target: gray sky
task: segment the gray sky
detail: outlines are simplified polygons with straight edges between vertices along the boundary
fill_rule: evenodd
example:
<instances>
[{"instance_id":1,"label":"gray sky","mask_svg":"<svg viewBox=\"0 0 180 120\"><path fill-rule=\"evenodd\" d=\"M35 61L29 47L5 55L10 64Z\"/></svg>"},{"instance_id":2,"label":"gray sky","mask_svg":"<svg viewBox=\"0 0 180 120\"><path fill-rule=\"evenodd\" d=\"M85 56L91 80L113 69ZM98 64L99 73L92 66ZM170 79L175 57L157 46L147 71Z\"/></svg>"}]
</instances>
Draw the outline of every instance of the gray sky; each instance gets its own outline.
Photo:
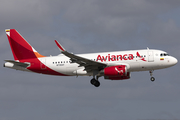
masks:
<instances>
[{"instance_id":1,"label":"gray sky","mask_svg":"<svg viewBox=\"0 0 180 120\"><path fill-rule=\"evenodd\" d=\"M78 53L112 51L150 48L163 50L180 60L179 48L180 44L180 1L178 0L87 0L31 0L27 1L21 0L7 0L1 1L0 8L0 59L0 64L3 65L5 59L13 59L7 38L4 30L8 28L13 28L18 30L38 52L44 55L57 55L60 53L54 41L56 38L69 52ZM0 67L0 120L53 120L120 120L165 119L180 119L180 85L179 62L176 66L166 69L154 71L155 82L150 82L150 76L148 72L138 72L132 73L131 79L123 81L110 81L100 78L101 86L96 88L90 84L91 77L72 77L50 76L13 70Z\"/></svg>"}]
</instances>

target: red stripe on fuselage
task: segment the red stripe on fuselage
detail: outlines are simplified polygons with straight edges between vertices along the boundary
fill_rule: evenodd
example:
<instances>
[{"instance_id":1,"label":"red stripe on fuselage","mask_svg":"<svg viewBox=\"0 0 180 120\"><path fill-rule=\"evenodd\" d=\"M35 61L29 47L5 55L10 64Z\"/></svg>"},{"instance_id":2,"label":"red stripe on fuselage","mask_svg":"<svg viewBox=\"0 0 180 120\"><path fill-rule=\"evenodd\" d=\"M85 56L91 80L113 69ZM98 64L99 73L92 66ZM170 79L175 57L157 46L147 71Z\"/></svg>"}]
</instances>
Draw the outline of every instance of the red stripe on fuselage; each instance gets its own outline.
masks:
<instances>
[{"instance_id":1,"label":"red stripe on fuselage","mask_svg":"<svg viewBox=\"0 0 180 120\"><path fill-rule=\"evenodd\" d=\"M36 58L32 58L34 59L28 59L20 60L20 62L27 62L31 64L28 68L27 66L27 69L33 72L45 74L50 75L54 75L65 76L69 76L55 71L45 65L39 60ZM42 65L46 67L45 68L41 68Z\"/></svg>"}]
</instances>

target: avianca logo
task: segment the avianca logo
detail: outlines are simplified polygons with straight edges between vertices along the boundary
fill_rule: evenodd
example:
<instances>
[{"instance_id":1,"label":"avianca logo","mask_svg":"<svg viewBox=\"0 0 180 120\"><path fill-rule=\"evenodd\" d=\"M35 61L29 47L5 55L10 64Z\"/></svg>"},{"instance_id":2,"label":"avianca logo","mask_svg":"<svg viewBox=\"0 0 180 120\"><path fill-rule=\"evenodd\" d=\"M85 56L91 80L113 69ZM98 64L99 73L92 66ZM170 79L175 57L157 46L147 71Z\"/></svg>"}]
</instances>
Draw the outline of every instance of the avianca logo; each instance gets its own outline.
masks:
<instances>
[{"instance_id":1,"label":"avianca logo","mask_svg":"<svg viewBox=\"0 0 180 120\"><path fill-rule=\"evenodd\" d=\"M138 51L136 54L140 59L140 60L145 61L146 61L144 57L143 59L142 55L141 57Z\"/></svg>"},{"instance_id":2,"label":"avianca logo","mask_svg":"<svg viewBox=\"0 0 180 120\"><path fill-rule=\"evenodd\" d=\"M107 56L103 56L99 55L97 56L97 60L95 61L101 60L101 62L105 61L103 62L109 61L113 61L126 60L133 60L134 58L133 54L129 54L119 55L112 55L108 54ZM138 58L139 56L140 60L145 61L146 61L145 58L140 55L138 51L136 54Z\"/></svg>"},{"instance_id":3,"label":"avianca logo","mask_svg":"<svg viewBox=\"0 0 180 120\"><path fill-rule=\"evenodd\" d=\"M120 74L123 73L123 70L118 70L115 66L115 70Z\"/></svg>"},{"instance_id":4,"label":"avianca logo","mask_svg":"<svg viewBox=\"0 0 180 120\"><path fill-rule=\"evenodd\" d=\"M133 54L129 54L119 55L112 55L108 54L107 56L103 56L99 55L97 57L97 61L100 60L102 61L100 62L106 61L104 62L108 61L112 61L125 60L133 60Z\"/></svg>"}]
</instances>

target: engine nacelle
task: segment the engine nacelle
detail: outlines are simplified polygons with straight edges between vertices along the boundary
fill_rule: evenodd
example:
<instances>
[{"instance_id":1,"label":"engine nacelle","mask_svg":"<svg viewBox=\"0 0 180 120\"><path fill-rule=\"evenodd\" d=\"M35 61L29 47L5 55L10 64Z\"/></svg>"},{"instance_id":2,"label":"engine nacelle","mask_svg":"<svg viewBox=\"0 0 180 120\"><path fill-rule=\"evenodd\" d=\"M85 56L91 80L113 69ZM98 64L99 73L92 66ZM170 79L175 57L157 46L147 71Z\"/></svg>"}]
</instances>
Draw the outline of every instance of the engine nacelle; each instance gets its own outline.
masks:
<instances>
[{"instance_id":1,"label":"engine nacelle","mask_svg":"<svg viewBox=\"0 0 180 120\"><path fill-rule=\"evenodd\" d=\"M127 68L126 65L116 65L118 66L113 66L104 68L104 70L100 73L103 74L105 79L118 80L129 79L130 77L130 72L127 72Z\"/></svg>"}]
</instances>

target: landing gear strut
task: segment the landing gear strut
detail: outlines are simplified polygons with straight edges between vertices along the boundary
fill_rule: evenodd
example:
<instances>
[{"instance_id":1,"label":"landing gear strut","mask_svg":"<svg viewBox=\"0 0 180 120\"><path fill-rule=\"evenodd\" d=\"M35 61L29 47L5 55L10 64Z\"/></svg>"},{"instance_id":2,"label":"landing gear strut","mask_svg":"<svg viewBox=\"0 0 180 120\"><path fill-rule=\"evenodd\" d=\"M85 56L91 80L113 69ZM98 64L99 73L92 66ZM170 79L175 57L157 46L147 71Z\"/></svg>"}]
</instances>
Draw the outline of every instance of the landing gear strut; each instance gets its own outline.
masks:
<instances>
[{"instance_id":1,"label":"landing gear strut","mask_svg":"<svg viewBox=\"0 0 180 120\"><path fill-rule=\"evenodd\" d=\"M151 78L150 79L152 82L156 80L154 79L156 78L152 77L153 73L153 71L149 71Z\"/></svg>"}]
</instances>

